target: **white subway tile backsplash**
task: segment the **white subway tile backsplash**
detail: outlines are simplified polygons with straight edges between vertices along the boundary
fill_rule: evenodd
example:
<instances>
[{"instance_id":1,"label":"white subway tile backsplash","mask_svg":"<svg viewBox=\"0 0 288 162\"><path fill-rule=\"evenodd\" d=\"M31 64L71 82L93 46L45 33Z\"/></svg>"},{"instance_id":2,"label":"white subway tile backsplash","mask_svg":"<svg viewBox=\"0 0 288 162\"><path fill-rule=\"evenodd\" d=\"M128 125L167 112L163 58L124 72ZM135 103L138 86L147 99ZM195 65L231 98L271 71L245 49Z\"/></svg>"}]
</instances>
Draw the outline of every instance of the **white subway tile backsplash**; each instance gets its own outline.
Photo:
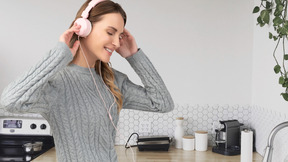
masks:
<instances>
[{"instance_id":1,"label":"white subway tile backsplash","mask_svg":"<svg viewBox=\"0 0 288 162\"><path fill-rule=\"evenodd\" d=\"M251 126L256 129L256 146L257 152L261 154L262 155L264 155L265 149L267 145L269 135L273 128L279 124L283 122L288 121L286 114L280 113L275 112L264 108L259 106L254 106L252 107L251 120ZM272 161L278 162L284 161L285 158L288 154L288 127L284 128L277 133L274 140L274 144L272 157Z\"/></svg>"}]
</instances>

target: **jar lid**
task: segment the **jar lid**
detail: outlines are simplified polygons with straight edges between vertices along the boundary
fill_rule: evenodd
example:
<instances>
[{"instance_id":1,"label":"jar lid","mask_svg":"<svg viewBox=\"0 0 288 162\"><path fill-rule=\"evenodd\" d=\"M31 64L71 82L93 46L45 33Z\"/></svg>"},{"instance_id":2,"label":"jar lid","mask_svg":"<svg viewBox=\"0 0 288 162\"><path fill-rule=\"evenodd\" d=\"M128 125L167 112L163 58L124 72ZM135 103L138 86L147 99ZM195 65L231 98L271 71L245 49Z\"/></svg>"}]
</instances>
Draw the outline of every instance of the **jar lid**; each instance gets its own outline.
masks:
<instances>
[{"instance_id":1,"label":"jar lid","mask_svg":"<svg viewBox=\"0 0 288 162\"><path fill-rule=\"evenodd\" d=\"M181 117L177 117L176 120L183 120L185 118Z\"/></svg>"},{"instance_id":2,"label":"jar lid","mask_svg":"<svg viewBox=\"0 0 288 162\"><path fill-rule=\"evenodd\" d=\"M194 139L194 136L190 135L192 136L188 135L187 136L183 136L183 138L188 139Z\"/></svg>"},{"instance_id":3,"label":"jar lid","mask_svg":"<svg viewBox=\"0 0 288 162\"><path fill-rule=\"evenodd\" d=\"M195 131L195 133L202 134L207 134L209 132L205 131Z\"/></svg>"}]
</instances>

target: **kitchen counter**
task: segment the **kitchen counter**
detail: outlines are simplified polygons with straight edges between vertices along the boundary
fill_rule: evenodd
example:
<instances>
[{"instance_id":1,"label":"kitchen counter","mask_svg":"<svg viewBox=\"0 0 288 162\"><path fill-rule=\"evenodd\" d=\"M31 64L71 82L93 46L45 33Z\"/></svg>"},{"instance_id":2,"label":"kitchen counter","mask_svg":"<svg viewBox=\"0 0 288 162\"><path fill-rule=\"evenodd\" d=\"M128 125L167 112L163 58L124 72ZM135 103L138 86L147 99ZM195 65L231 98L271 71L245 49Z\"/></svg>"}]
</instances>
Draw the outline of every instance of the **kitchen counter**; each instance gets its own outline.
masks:
<instances>
[{"instance_id":1,"label":"kitchen counter","mask_svg":"<svg viewBox=\"0 0 288 162\"><path fill-rule=\"evenodd\" d=\"M197 151L185 151L181 149L177 149L173 147L170 147L169 151L160 151L162 152L157 151L153 151L139 152L136 146L132 148L135 155L135 159L137 159L137 162L145 162L149 161L158 162L184 162L188 161L197 162L238 162L240 161L240 155L234 156L226 156L214 153L211 150L211 146L207 151L203 152ZM129 161L133 162L132 157L132 150L130 149L125 150L124 146L115 146L116 151L118 156L118 161L121 162L129 162ZM31 162L56 162L56 155L55 148L51 149L34 160ZM262 160L262 156L256 152L254 152L253 155L253 162L261 162Z\"/></svg>"}]
</instances>

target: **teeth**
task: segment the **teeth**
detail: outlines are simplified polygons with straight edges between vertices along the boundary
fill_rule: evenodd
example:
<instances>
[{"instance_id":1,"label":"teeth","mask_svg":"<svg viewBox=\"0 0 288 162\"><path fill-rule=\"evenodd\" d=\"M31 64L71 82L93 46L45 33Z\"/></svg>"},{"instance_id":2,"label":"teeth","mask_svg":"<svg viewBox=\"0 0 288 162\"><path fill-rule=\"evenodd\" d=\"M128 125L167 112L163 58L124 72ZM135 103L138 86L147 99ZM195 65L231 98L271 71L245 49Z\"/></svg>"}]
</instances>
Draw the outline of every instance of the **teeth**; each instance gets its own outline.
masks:
<instances>
[{"instance_id":1,"label":"teeth","mask_svg":"<svg viewBox=\"0 0 288 162\"><path fill-rule=\"evenodd\" d=\"M112 50L111 50L107 48L104 49L106 50L111 53L112 53Z\"/></svg>"}]
</instances>

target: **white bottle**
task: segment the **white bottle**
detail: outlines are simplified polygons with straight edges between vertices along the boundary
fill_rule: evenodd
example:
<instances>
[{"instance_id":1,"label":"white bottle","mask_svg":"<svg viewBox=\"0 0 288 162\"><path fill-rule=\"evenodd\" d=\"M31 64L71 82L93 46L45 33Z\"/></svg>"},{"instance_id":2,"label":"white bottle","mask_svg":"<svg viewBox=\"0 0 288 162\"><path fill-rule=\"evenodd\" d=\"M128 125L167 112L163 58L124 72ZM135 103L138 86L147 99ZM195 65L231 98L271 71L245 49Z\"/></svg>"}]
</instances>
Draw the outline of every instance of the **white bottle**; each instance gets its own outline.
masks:
<instances>
[{"instance_id":1,"label":"white bottle","mask_svg":"<svg viewBox=\"0 0 288 162\"><path fill-rule=\"evenodd\" d=\"M183 121L184 118L182 117L177 117L175 122L176 126L174 134L175 142L175 147L179 149L181 149L183 147L182 138L184 136Z\"/></svg>"}]
</instances>

